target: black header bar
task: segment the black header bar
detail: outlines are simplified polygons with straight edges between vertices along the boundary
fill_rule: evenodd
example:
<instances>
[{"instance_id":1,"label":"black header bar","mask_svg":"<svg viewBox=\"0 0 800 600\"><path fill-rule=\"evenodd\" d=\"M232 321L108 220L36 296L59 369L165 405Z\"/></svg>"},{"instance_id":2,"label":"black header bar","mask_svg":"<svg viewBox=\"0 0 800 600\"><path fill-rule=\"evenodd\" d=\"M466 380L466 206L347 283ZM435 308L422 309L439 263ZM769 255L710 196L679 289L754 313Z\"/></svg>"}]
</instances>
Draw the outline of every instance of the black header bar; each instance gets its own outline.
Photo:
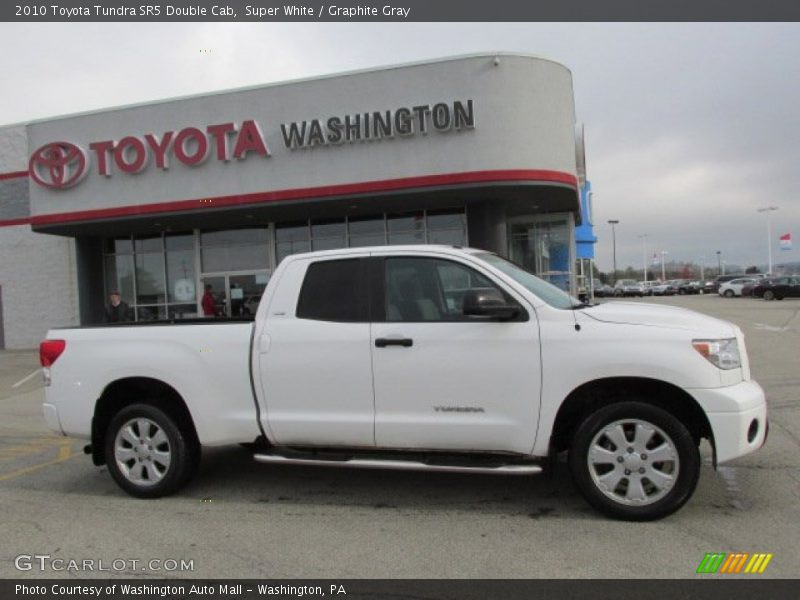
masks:
<instances>
[{"instance_id":1,"label":"black header bar","mask_svg":"<svg viewBox=\"0 0 800 600\"><path fill-rule=\"evenodd\" d=\"M215 2L207 0L162 2L155 0L10 0L0 3L0 21L11 22L327 22L660 22L764 22L800 20L800 3L795 0L487 0L362 0L356 2L333 0L222 0Z\"/></svg>"}]
</instances>

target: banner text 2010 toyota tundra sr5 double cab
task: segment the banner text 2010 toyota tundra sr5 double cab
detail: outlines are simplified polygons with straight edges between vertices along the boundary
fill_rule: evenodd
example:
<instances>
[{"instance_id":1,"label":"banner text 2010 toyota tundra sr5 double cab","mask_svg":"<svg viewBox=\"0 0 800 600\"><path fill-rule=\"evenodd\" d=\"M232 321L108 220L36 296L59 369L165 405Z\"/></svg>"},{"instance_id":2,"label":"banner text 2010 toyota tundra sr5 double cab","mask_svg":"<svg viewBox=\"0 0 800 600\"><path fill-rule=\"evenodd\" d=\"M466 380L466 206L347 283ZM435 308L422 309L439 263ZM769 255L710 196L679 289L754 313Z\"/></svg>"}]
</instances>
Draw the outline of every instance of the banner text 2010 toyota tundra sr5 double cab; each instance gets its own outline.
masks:
<instances>
[{"instance_id":1,"label":"banner text 2010 toyota tundra sr5 double cab","mask_svg":"<svg viewBox=\"0 0 800 600\"><path fill-rule=\"evenodd\" d=\"M267 287L253 322L208 321L183 324L149 324L52 330L40 348L48 388L43 412L51 429L88 440L95 464L106 464L117 483L133 496L154 497L175 492L193 476L203 446L251 443L260 462L509 474L538 474L556 452L569 451L569 466L578 488L593 506L614 518L654 520L676 511L691 497L699 478L701 438L710 440L718 464L758 450L766 438L767 418L764 392L751 377L742 332L733 324L682 309L634 303L586 305L499 256L481 250L431 246L361 248L295 255L282 260Z\"/></svg>"}]
</instances>

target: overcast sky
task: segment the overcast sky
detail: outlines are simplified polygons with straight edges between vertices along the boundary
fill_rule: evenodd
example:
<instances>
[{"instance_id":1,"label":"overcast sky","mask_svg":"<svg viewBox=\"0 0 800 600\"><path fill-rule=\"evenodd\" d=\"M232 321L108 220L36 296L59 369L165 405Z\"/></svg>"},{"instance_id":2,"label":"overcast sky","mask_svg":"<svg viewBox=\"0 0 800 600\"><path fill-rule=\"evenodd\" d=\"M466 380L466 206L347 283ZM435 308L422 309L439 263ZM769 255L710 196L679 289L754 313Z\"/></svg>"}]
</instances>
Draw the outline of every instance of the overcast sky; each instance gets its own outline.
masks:
<instances>
[{"instance_id":1,"label":"overcast sky","mask_svg":"<svg viewBox=\"0 0 800 600\"><path fill-rule=\"evenodd\" d=\"M642 234L647 234L648 256L665 250L669 259L717 264L717 249L726 263L744 265L767 263L767 222L757 208L773 205L773 253L775 263L800 260L800 202L796 197L800 184L800 26L796 24L248 24L0 24L0 125L169 97L460 54L488 51L524 52L553 59L567 65L573 73L578 120L586 125L587 169L594 188L598 267L610 270L612 249L609 219L617 219L617 266L642 265ZM791 231L795 250L778 251L778 236Z\"/></svg>"}]
</instances>

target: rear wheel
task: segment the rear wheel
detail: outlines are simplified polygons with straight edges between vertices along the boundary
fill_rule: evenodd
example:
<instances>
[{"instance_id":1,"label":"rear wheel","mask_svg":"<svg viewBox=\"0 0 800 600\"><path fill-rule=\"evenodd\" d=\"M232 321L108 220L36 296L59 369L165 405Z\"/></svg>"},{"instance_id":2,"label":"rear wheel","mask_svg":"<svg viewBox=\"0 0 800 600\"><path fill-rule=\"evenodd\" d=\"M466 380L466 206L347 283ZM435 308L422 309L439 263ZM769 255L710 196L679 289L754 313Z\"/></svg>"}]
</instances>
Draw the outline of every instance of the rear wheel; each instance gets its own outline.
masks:
<instances>
[{"instance_id":1,"label":"rear wheel","mask_svg":"<svg viewBox=\"0 0 800 600\"><path fill-rule=\"evenodd\" d=\"M569 455L570 468L576 484L588 502L601 512L618 519L637 521L655 520L673 513L686 503L693 493L699 477L700 461L698 448L688 429L670 413L643 402L629 401L607 406L590 415L579 427L573 438Z\"/></svg>"},{"instance_id":2,"label":"rear wheel","mask_svg":"<svg viewBox=\"0 0 800 600\"><path fill-rule=\"evenodd\" d=\"M191 438L164 411L150 404L133 404L124 408L112 419L106 432L105 443L105 453L109 470L116 483L129 494L137 497L150 498L168 495L180 489L193 475L199 460L199 449Z\"/></svg>"}]
</instances>

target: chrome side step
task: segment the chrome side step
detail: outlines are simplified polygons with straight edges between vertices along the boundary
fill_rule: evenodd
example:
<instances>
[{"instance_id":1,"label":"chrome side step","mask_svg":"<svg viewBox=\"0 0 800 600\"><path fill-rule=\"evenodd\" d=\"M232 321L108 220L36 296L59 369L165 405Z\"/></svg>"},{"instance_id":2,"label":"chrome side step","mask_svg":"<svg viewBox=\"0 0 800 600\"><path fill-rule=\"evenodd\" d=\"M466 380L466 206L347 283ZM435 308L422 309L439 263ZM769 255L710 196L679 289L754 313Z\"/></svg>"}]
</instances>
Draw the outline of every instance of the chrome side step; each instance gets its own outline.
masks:
<instances>
[{"instance_id":1,"label":"chrome side step","mask_svg":"<svg viewBox=\"0 0 800 600\"><path fill-rule=\"evenodd\" d=\"M257 462L273 464L318 466L375 469L461 473L493 474L508 475L527 475L538 474L542 472L542 466L529 464L512 464L489 467L454 465L429 464L417 461L366 459L329 460L319 459L293 458L274 454L255 454L254 458Z\"/></svg>"}]
</instances>

